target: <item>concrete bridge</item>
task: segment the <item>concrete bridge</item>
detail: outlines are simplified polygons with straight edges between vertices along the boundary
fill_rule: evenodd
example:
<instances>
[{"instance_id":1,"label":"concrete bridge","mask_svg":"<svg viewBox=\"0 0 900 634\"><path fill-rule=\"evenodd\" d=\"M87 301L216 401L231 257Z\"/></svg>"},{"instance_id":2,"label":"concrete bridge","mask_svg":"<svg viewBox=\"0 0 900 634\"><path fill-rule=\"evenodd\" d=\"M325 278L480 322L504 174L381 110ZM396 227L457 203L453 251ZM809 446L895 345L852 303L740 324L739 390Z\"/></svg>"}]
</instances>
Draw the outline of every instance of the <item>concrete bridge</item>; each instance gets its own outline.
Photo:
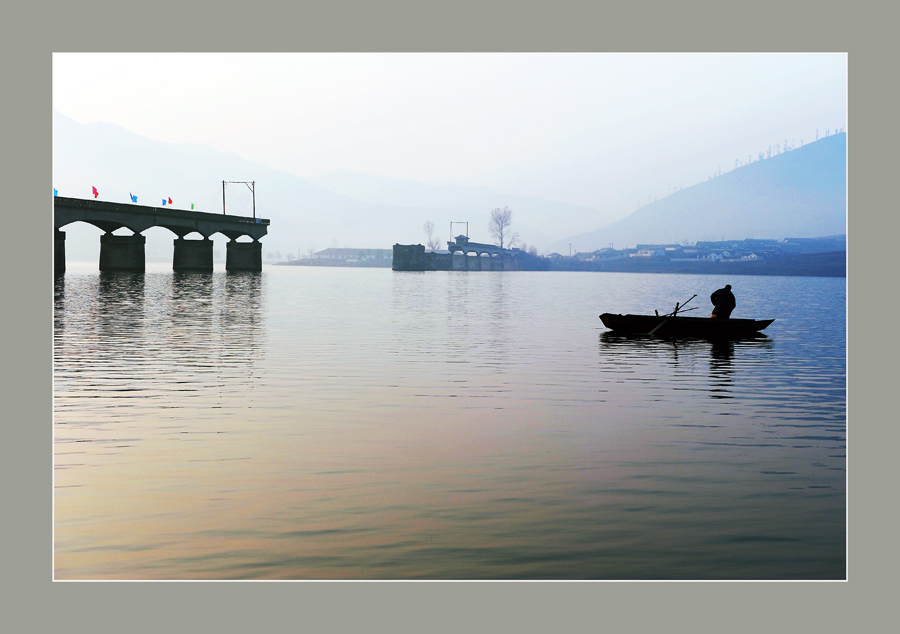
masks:
<instances>
[{"instance_id":1,"label":"concrete bridge","mask_svg":"<svg viewBox=\"0 0 900 634\"><path fill-rule=\"evenodd\" d=\"M517 249L505 249L494 245L470 242L465 236L458 236L455 241L448 242L448 253L426 252L424 245L394 245L392 267L393 271L532 271L545 270L549 268L547 261Z\"/></svg>"},{"instance_id":2,"label":"concrete bridge","mask_svg":"<svg viewBox=\"0 0 900 634\"><path fill-rule=\"evenodd\" d=\"M262 271L262 246L259 239L266 235L270 221L266 219L119 203L56 196L54 202L55 271L65 271L65 232L60 228L79 220L93 225L106 232L100 236L100 271L114 270L145 271L145 237L140 233L152 227L164 227L175 233L173 269L179 271L213 271L213 244L210 236L219 233L229 238L226 248L226 270ZM134 235L127 236L112 235L119 228L128 228ZM194 232L199 233L203 238L189 240L184 237ZM242 236L252 237L252 242L235 242Z\"/></svg>"},{"instance_id":3,"label":"concrete bridge","mask_svg":"<svg viewBox=\"0 0 900 634\"><path fill-rule=\"evenodd\" d=\"M458 253L465 255L473 253L479 256L509 256L519 249L505 249L495 245L483 243L471 242L465 234L455 237L455 241L448 241L448 250L451 254Z\"/></svg>"}]
</instances>

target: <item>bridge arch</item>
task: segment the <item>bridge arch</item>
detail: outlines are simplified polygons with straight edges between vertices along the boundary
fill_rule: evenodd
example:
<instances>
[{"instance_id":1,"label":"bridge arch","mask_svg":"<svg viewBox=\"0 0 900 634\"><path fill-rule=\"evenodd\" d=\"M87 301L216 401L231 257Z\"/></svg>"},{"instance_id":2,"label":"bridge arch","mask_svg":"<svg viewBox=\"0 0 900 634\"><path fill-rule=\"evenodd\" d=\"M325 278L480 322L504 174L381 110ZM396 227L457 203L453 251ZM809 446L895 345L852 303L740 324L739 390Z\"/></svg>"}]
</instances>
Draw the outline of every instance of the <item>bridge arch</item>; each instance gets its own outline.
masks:
<instances>
[{"instance_id":1,"label":"bridge arch","mask_svg":"<svg viewBox=\"0 0 900 634\"><path fill-rule=\"evenodd\" d=\"M203 239L209 239L211 235L195 227L183 226L171 224L167 223L168 224L159 224L155 226L157 227L166 229L180 239L184 239L189 235L198 234Z\"/></svg>"},{"instance_id":2,"label":"bridge arch","mask_svg":"<svg viewBox=\"0 0 900 634\"><path fill-rule=\"evenodd\" d=\"M127 229L134 234L141 233L149 227L143 227L136 223L126 223L119 221L96 220L85 218L75 218L63 223L55 223L55 229L59 230L70 225L77 223L81 223L93 226L105 233L111 234L121 229Z\"/></svg>"}]
</instances>

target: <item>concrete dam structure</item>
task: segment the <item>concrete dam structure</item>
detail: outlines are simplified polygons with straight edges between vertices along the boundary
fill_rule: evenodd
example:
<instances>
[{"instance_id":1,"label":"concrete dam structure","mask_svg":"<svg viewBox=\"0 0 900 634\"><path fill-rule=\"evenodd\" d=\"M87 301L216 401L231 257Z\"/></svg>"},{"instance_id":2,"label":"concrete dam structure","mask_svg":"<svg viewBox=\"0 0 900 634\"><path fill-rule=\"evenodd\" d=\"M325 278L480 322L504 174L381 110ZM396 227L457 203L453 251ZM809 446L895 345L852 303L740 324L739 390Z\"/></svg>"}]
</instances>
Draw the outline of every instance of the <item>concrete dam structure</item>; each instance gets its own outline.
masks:
<instances>
[{"instance_id":1,"label":"concrete dam structure","mask_svg":"<svg viewBox=\"0 0 900 634\"><path fill-rule=\"evenodd\" d=\"M184 210L63 197L54 197L54 230L55 238L54 269L58 272L65 272L65 232L60 229L73 222L82 221L93 225L106 232L100 236L100 258L99 267L101 271L145 271L145 238L141 233L152 227L165 227L177 236L174 242L173 269L177 271L200 271L211 272L213 268L213 242L209 237L218 232L230 239L226 246L226 271L262 271L262 246L259 240L266 235L270 221L266 219ZM113 231L124 227L132 231L133 235L114 235ZM200 233L201 239L186 239L187 234ZM250 237L252 242L236 242L242 236Z\"/></svg>"},{"instance_id":2,"label":"concrete dam structure","mask_svg":"<svg viewBox=\"0 0 900 634\"><path fill-rule=\"evenodd\" d=\"M547 264L540 259L518 249L507 249L488 244L470 242L466 236L457 236L455 242L448 242L448 253L426 252L424 245L406 245L394 244L393 250L392 271L506 271L529 270L547 270Z\"/></svg>"}]
</instances>

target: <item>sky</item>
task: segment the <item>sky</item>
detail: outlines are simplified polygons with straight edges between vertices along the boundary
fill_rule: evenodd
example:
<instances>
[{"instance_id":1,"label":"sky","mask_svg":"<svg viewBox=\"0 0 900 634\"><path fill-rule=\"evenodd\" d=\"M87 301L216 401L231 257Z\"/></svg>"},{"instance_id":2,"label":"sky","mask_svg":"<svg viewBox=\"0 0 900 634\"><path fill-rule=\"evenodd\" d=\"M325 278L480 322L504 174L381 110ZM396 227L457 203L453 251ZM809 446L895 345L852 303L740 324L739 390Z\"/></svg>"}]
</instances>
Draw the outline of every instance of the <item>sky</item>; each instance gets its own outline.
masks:
<instances>
[{"instance_id":1,"label":"sky","mask_svg":"<svg viewBox=\"0 0 900 634\"><path fill-rule=\"evenodd\" d=\"M154 53L54 53L53 58L53 108L81 123L109 122L156 141L206 145L302 177L314 177L341 170L427 183L487 187L497 192L577 204L622 217L654 199L704 180L786 142L796 147L847 126L847 56L842 53L684 54L596 53L503 54L449 53L252 53L248 54Z\"/></svg>"}]
</instances>

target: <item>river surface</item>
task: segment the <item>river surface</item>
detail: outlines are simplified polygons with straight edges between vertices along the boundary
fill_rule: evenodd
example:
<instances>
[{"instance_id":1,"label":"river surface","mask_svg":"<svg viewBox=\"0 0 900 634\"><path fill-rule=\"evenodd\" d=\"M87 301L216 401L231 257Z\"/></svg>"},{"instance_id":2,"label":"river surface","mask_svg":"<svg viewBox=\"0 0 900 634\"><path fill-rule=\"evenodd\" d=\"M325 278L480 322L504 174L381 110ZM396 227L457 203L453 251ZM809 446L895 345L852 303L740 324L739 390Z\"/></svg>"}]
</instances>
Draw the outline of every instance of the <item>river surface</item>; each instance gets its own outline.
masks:
<instances>
[{"instance_id":1,"label":"river surface","mask_svg":"<svg viewBox=\"0 0 900 634\"><path fill-rule=\"evenodd\" d=\"M267 266L262 274L177 274L158 264L142 274L98 273L96 267L71 265L54 291L54 575L56 579L846 579L846 280L841 278L663 275L545 272L431 272ZM709 315L709 293L730 282L738 302L733 317L776 318L762 339L728 342L614 336L598 320L599 313L663 313L696 293L694 315Z\"/></svg>"}]
</instances>

